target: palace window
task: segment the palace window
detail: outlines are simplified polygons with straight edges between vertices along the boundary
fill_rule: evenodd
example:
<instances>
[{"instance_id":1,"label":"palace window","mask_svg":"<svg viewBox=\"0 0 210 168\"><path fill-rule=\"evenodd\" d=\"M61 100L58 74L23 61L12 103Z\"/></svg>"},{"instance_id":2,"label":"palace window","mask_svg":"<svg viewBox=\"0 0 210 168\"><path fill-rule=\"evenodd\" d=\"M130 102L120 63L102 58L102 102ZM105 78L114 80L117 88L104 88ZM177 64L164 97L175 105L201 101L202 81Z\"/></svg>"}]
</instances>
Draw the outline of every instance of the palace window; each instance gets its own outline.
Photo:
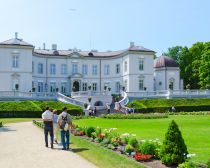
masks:
<instances>
[{"instance_id":1,"label":"palace window","mask_svg":"<svg viewBox=\"0 0 210 168\"><path fill-rule=\"evenodd\" d=\"M72 65L72 74L77 74L78 72L78 64L74 63Z\"/></svg>"},{"instance_id":2,"label":"palace window","mask_svg":"<svg viewBox=\"0 0 210 168\"><path fill-rule=\"evenodd\" d=\"M116 82L115 85L115 90L118 94L120 91L120 82Z\"/></svg>"},{"instance_id":3,"label":"palace window","mask_svg":"<svg viewBox=\"0 0 210 168\"><path fill-rule=\"evenodd\" d=\"M124 72L127 72L127 61L125 61L124 64Z\"/></svg>"},{"instance_id":4,"label":"palace window","mask_svg":"<svg viewBox=\"0 0 210 168\"><path fill-rule=\"evenodd\" d=\"M19 68L19 56L13 56L12 61L12 67L15 68Z\"/></svg>"},{"instance_id":5,"label":"palace window","mask_svg":"<svg viewBox=\"0 0 210 168\"><path fill-rule=\"evenodd\" d=\"M139 90L144 90L144 80L143 79L139 79Z\"/></svg>"},{"instance_id":6,"label":"palace window","mask_svg":"<svg viewBox=\"0 0 210 168\"><path fill-rule=\"evenodd\" d=\"M93 83L93 91L97 91L97 83Z\"/></svg>"},{"instance_id":7,"label":"palace window","mask_svg":"<svg viewBox=\"0 0 210 168\"><path fill-rule=\"evenodd\" d=\"M109 65L105 65L104 68L104 75L109 75L110 73L110 66Z\"/></svg>"},{"instance_id":8,"label":"palace window","mask_svg":"<svg viewBox=\"0 0 210 168\"><path fill-rule=\"evenodd\" d=\"M82 83L82 91L87 91L87 83Z\"/></svg>"},{"instance_id":9,"label":"palace window","mask_svg":"<svg viewBox=\"0 0 210 168\"><path fill-rule=\"evenodd\" d=\"M120 64L116 64L116 74L119 74L120 72Z\"/></svg>"},{"instance_id":10,"label":"palace window","mask_svg":"<svg viewBox=\"0 0 210 168\"><path fill-rule=\"evenodd\" d=\"M43 74L43 64L42 63L38 63L38 74Z\"/></svg>"},{"instance_id":11,"label":"palace window","mask_svg":"<svg viewBox=\"0 0 210 168\"><path fill-rule=\"evenodd\" d=\"M65 94L66 93L67 83L66 82L62 82L61 85L61 93Z\"/></svg>"},{"instance_id":12,"label":"palace window","mask_svg":"<svg viewBox=\"0 0 210 168\"><path fill-rule=\"evenodd\" d=\"M144 70L144 60L145 59L141 58L139 60L139 70L142 71Z\"/></svg>"},{"instance_id":13,"label":"palace window","mask_svg":"<svg viewBox=\"0 0 210 168\"><path fill-rule=\"evenodd\" d=\"M88 69L87 64L83 64L82 67L82 73L83 75L87 75Z\"/></svg>"},{"instance_id":14,"label":"palace window","mask_svg":"<svg viewBox=\"0 0 210 168\"><path fill-rule=\"evenodd\" d=\"M50 64L50 74L55 75L56 73L56 65L54 64Z\"/></svg>"},{"instance_id":15,"label":"palace window","mask_svg":"<svg viewBox=\"0 0 210 168\"><path fill-rule=\"evenodd\" d=\"M44 84L43 86L43 82L38 82L38 92L43 92L44 89L43 88Z\"/></svg>"},{"instance_id":16,"label":"palace window","mask_svg":"<svg viewBox=\"0 0 210 168\"><path fill-rule=\"evenodd\" d=\"M55 82L51 82L50 85L50 92L53 92L51 93L56 92L56 83Z\"/></svg>"},{"instance_id":17,"label":"palace window","mask_svg":"<svg viewBox=\"0 0 210 168\"><path fill-rule=\"evenodd\" d=\"M97 75L97 65L93 65L92 68L92 75Z\"/></svg>"},{"instance_id":18,"label":"palace window","mask_svg":"<svg viewBox=\"0 0 210 168\"><path fill-rule=\"evenodd\" d=\"M66 75L67 73L67 65L66 64L62 64L61 67L61 74Z\"/></svg>"}]
</instances>

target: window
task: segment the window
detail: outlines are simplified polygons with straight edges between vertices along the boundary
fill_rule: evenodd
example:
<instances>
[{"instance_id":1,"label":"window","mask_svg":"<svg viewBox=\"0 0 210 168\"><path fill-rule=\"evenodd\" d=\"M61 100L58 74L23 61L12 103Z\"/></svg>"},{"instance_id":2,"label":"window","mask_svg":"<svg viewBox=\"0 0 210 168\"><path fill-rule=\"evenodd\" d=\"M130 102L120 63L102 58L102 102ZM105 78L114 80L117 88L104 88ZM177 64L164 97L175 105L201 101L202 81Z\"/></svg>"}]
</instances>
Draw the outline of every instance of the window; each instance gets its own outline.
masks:
<instances>
[{"instance_id":1,"label":"window","mask_svg":"<svg viewBox=\"0 0 210 168\"><path fill-rule=\"evenodd\" d=\"M62 64L61 67L61 74L66 75L67 73L67 65L66 64Z\"/></svg>"},{"instance_id":2,"label":"window","mask_svg":"<svg viewBox=\"0 0 210 168\"><path fill-rule=\"evenodd\" d=\"M125 90L126 92L128 88L128 84L127 80L124 81Z\"/></svg>"},{"instance_id":3,"label":"window","mask_svg":"<svg viewBox=\"0 0 210 168\"><path fill-rule=\"evenodd\" d=\"M87 73L88 69L87 64L83 64L82 67L82 73L83 75L87 75Z\"/></svg>"},{"instance_id":4,"label":"window","mask_svg":"<svg viewBox=\"0 0 210 168\"><path fill-rule=\"evenodd\" d=\"M141 79L139 81L139 90L144 90L144 81L145 80Z\"/></svg>"},{"instance_id":5,"label":"window","mask_svg":"<svg viewBox=\"0 0 210 168\"><path fill-rule=\"evenodd\" d=\"M42 63L38 63L38 74L43 74L43 64Z\"/></svg>"},{"instance_id":6,"label":"window","mask_svg":"<svg viewBox=\"0 0 210 168\"><path fill-rule=\"evenodd\" d=\"M14 68L18 68L19 66L19 56L13 56L12 63L12 67Z\"/></svg>"},{"instance_id":7,"label":"window","mask_svg":"<svg viewBox=\"0 0 210 168\"><path fill-rule=\"evenodd\" d=\"M97 91L97 83L93 83L93 91Z\"/></svg>"},{"instance_id":8,"label":"window","mask_svg":"<svg viewBox=\"0 0 210 168\"><path fill-rule=\"evenodd\" d=\"M109 75L110 73L110 66L109 65L105 65L104 68L104 75Z\"/></svg>"},{"instance_id":9,"label":"window","mask_svg":"<svg viewBox=\"0 0 210 168\"><path fill-rule=\"evenodd\" d=\"M50 64L50 74L55 75L56 73L56 65L54 64Z\"/></svg>"},{"instance_id":10,"label":"window","mask_svg":"<svg viewBox=\"0 0 210 168\"><path fill-rule=\"evenodd\" d=\"M34 72L34 62L32 60L32 72Z\"/></svg>"},{"instance_id":11,"label":"window","mask_svg":"<svg viewBox=\"0 0 210 168\"><path fill-rule=\"evenodd\" d=\"M127 72L127 61L125 61L124 64L124 71Z\"/></svg>"},{"instance_id":12,"label":"window","mask_svg":"<svg viewBox=\"0 0 210 168\"><path fill-rule=\"evenodd\" d=\"M116 74L119 74L120 72L120 64L116 64Z\"/></svg>"},{"instance_id":13,"label":"window","mask_svg":"<svg viewBox=\"0 0 210 168\"><path fill-rule=\"evenodd\" d=\"M116 82L115 85L115 90L118 94L120 91L120 82Z\"/></svg>"},{"instance_id":14,"label":"window","mask_svg":"<svg viewBox=\"0 0 210 168\"><path fill-rule=\"evenodd\" d=\"M78 64L75 64L75 62L72 66L72 74L77 74L78 72Z\"/></svg>"},{"instance_id":15,"label":"window","mask_svg":"<svg viewBox=\"0 0 210 168\"><path fill-rule=\"evenodd\" d=\"M83 83L82 86L82 91L87 91L87 83Z\"/></svg>"},{"instance_id":16,"label":"window","mask_svg":"<svg viewBox=\"0 0 210 168\"><path fill-rule=\"evenodd\" d=\"M140 58L142 59L139 59L139 70L142 71L144 70L144 59Z\"/></svg>"},{"instance_id":17,"label":"window","mask_svg":"<svg viewBox=\"0 0 210 168\"><path fill-rule=\"evenodd\" d=\"M61 93L65 94L66 93L67 83L66 82L62 82L61 85Z\"/></svg>"},{"instance_id":18,"label":"window","mask_svg":"<svg viewBox=\"0 0 210 168\"><path fill-rule=\"evenodd\" d=\"M51 93L56 92L56 83L55 82L51 82L50 85L50 92L53 92Z\"/></svg>"},{"instance_id":19,"label":"window","mask_svg":"<svg viewBox=\"0 0 210 168\"><path fill-rule=\"evenodd\" d=\"M97 75L97 65L93 65L92 70L92 75Z\"/></svg>"},{"instance_id":20,"label":"window","mask_svg":"<svg viewBox=\"0 0 210 168\"><path fill-rule=\"evenodd\" d=\"M43 82L38 82L38 92L43 92Z\"/></svg>"}]
</instances>

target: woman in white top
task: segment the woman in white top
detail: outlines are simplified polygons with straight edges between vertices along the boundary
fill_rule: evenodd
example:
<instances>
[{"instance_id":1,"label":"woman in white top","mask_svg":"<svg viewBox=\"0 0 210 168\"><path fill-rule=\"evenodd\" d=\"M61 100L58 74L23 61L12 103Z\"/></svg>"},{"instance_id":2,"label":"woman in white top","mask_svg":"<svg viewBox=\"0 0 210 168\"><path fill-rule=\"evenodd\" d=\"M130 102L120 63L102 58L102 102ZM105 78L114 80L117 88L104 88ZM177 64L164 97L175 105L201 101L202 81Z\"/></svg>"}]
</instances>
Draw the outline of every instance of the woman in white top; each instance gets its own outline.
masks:
<instances>
[{"instance_id":1,"label":"woman in white top","mask_svg":"<svg viewBox=\"0 0 210 168\"><path fill-rule=\"evenodd\" d=\"M57 110L55 110L57 109L53 110L53 124L54 138L56 144L58 144L58 140L57 142L58 138L58 125L57 121L58 119Z\"/></svg>"}]
</instances>

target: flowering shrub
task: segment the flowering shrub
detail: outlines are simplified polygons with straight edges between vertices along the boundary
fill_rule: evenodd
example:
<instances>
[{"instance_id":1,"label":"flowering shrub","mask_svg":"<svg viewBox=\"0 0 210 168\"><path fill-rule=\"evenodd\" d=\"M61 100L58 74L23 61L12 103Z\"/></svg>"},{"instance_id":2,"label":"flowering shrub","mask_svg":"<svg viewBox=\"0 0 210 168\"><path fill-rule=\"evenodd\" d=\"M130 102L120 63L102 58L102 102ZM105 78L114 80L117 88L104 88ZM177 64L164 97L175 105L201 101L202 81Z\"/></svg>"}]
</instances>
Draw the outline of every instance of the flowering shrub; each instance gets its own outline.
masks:
<instances>
[{"instance_id":1,"label":"flowering shrub","mask_svg":"<svg viewBox=\"0 0 210 168\"><path fill-rule=\"evenodd\" d=\"M147 154L151 155L156 158L159 158L159 154L160 146L159 142L155 140L149 140L151 141L146 141L141 143L138 149L140 153L141 152L143 154Z\"/></svg>"},{"instance_id":2,"label":"flowering shrub","mask_svg":"<svg viewBox=\"0 0 210 168\"><path fill-rule=\"evenodd\" d=\"M91 137L91 135L94 131L95 133L95 128L93 127L88 127L86 131L86 135L89 137Z\"/></svg>"},{"instance_id":3,"label":"flowering shrub","mask_svg":"<svg viewBox=\"0 0 210 168\"><path fill-rule=\"evenodd\" d=\"M135 160L138 161L147 161L151 159L152 157L152 155L139 153L136 153L134 157Z\"/></svg>"},{"instance_id":4,"label":"flowering shrub","mask_svg":"<svg viewBox=\"0 0 210 168\"><path fill-rule=\"evenodd\" d=\"M79 127L77 127L74 132L73 134L76 136L81 136L85 135L85 130L83 128Z\"/></svg>"},{"instance_id":5,"label":"flowering shrub","mask_svg":"<svg viewBox=\"0 0 210 168\"><path fill-rule=\"evenodd\" d=\"M113 138L112 136L111 143L112 145L116 147L123 144L122 143L122 142L120 137L118 136L114 136Z\"/></svg>"},{"instance_id":6,"label":"flowering shrub","mask_svg":"<svg viewBox=\"0 0 210 168\"><path fill-rule=\"evenodd\" d=\"M178 165L178 168L198 168L198 167L195 163L188 161L186 162L185 162L181 164Z\"/></svg>"},{"instance_id":7,"label":"flowering shrub","mask_svg":"<svg viewBox=\"0 0 210 168\"><path fill-rule=\"evenodd\" d=\"M126 145L128 144L130 138L130 134L126 133L125 133L121 135L121 139L123 144Z\"/></svg>"},{"instance_id":8,"label":"flowering shrub","mask_svg":"<svg viewBox=\"0 0 210 168\"><path fill-rule=\"evenodd\" d=\"M125 146L125 152L131 154L131 152L135 151L134 150L134 148L129 144Z\"/></svg>"},{"instance_id":9,"label":"flowering shrub","mask_svg":"<svg viewBox=\"0 0 210 168\"><path fill-rule=\"evenodd\" d=\"M137 148L139 144L136 138L132 137L133 138L130 138L128 143L132 146L132 147Z\"/></svg>"}]
</instances>

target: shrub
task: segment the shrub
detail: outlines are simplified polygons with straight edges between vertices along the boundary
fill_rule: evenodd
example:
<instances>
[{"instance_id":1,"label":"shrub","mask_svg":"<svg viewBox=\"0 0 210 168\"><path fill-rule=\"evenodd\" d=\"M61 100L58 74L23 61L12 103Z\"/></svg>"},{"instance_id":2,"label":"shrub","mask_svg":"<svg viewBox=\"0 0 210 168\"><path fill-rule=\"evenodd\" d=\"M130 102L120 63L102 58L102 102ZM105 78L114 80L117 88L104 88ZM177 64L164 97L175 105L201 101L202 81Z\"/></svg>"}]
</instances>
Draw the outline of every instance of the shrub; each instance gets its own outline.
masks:
<instances>
[{"instance_id":1,"label":"shrub","mask_svg":"<svg viewBox=\"0 0 210 168\"><path fill-rule=\"evenodd\" d=\"M95 128L91 126L89 127L88 127L86 131L86 135L89 137L91 137L91 135L94 131L95 133Z\"/></svg>"},{"instance_id":2,"label":"shrub","mask_svg":"<svg viewBox=\"0 0 210 168\"><path fill-rule=\"evenodd\" d=\"M123 134L122 133L121 138L123 144L128 144L130 137L130 135L128 134Z\"/></svg>"},{"instance_id":3,"label":"shrub","mask_svg":"<svg viewBox=\"0 0 210 168\"><path fill-rule=\"evenodd\" d=\"M155 157L156 158L160 157L159 156L159 154L158 154L160 146L159 145L157 142L148 141L144 142L141 144L140 143L139 150L142 154L149 154Z\"/></svg>"},{"instance_id":4,"label":"shrub","mask_svg":"<svg viewBox=\"0 0 210 168\"><path fill-rule=\"evenodd\" d=\"M210 168L210 158L207 163L207 168Z\"/></svg>"},{"instance_id":5,"label":"shrub","mask_svg":"<svg viewBox=\"0 0 210 168\"><path fill-rule=\"evenodd\" d=\"M128 143L134 148L137 148L139 144L138 143L137 139L133 137L131 138L130 138Z\"/></svg>"},{"instance_id":6,"label":"shrub","mask_svg":"<svg viewBox=\"0 0 210 168\"><path fill-rule=\"evenodd\" d=\"M198 167L195 163L188 161L186 162L185 162L181 164L178 165L178 168L198 168Z\"/></svg>"},{"instance_id":7,"label":"shrub","mask_svg":"<svg viewBox=\"0 0 210 168\"><path fill-rule=\"evenodd\" d=\"M125 152L130 154L130 153L134 151L134 148L129 144L125 146Z\"/></svg>"},{"instance_id":8,"label":"shrub","mask_svg":"<svg viewBox=\"0 0 210 168\"><path fill-rule=\"evenodd\" d=\"M3 127L3 125L1 121L0 123L0 127Z\"/></svg>"},{"instance_id":9,"label":"shrub","mask_svg":"<svg viewBox=\"0 0 210 168\"><path fill-rule=\"evenodd\" d=\"M118 136L113 136L111 140L111 144L116 147L122 144L121 138Z\"/></svg>"},{"instance_id":10,"label":"shrub","mask_svg":"<svg viewBox=\"0 0 210 168\"><path fill-rule=\"evenodd\" d=\"M121 114L112 114L104 115L100 116L103 118L110 119L155 119L164 118L168 118L168 115L167 114L163 114L153 113L151 114L131 114L127 115Z\"/></svg>"},{"instance_id":11,"label":"shrub","mask_svg":"<svg viewBox=\"0 0 210 168\"><path fill-rule=\"evenodd\" d=\"M174 165L178 166L177 165L184 162L187 158L188 151L181 133L177 125L173 119L169 126L167 133L165 135L165 139L163 142L160 153L161 161L165 164L169 166Z\"/></svg>"}]
</instances>

